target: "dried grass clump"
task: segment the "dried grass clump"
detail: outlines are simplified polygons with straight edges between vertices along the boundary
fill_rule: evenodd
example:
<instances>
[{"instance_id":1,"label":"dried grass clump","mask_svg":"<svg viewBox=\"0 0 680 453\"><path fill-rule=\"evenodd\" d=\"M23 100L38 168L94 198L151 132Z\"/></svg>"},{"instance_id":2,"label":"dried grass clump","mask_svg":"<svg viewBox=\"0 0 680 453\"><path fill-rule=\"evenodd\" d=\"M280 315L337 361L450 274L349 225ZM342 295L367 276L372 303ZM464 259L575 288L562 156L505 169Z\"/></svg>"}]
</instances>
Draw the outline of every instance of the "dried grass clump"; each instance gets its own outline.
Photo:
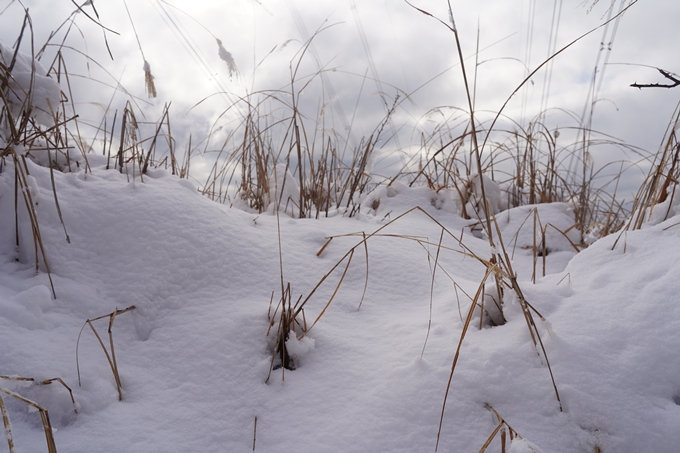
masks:
<instances>
[{"instance_id":1,"label":"dried grass clump","mask_svg":"<svg viewBox=\"0 0 680 453\"><path fill-rule=\"evenodd\" d=\"M268 313L269 327L267 334L268 336L273 334L274 338L272 350L272 359L269 373L266 382L270 379L272 370L282 369L282 380L285 380L285 370L295 370L297 366L294 355L288 352L287 344L292 335L296 336L305 334L307 330L306 320L304 316L304 311L301 309L301 322L298 317L295 309L300 301L300 298L294 306L291 300L291 289L290 284L287 284L282 297L272 313L271 308L273 298L273 293Z\"/></svg>"},{"instance_id":2,"label":"dried grass clump","mask_svg":"<svg viewBox=\"0 0 680 453\"><path fill-rule=\"evenodd\" d=\"M435 191L451 190L459 196L461 217L483 221L485 217L480 179L484 179L484 191L497 192L489 195L494 213L520 206L559 202L567 203L574 209L575 227L584 239L579 243L585 245L590 237L602 237L617 231L624 226L630 212L617 197L618 183L634 165L626 163L624 159L599 166L590 157L593 147L618 148L622 152L647 157L642 151L608 137L600 138L594 130L589 132L590 138L586 145L591 150L583 156L583 144L578 127L566 127L549 130L547 125L539 122L541 114L525 128L513 122L510 127L488 131L481 125L476 129L479 136L489 135L484 152L480 154L481 178L474 155L469 149L471 138L469 122L464 122L460 115L445 118L430 131L431 136L424 140L418 153L421 157L416 168L410 169L412 163L402 169L400 176L409 179L409 186L424 185ZM459 124L446 126L451 121Z\"/></svg>"},{"instance_id":3,"label":"dried grass clump","mask_svg":"<svg viewBox=\"0 0 680 453\"><path fill-rule=\"evenodd\" d=\"M241 111L236 127L231 129L218 148L217 157L202 190L204 194L217 201L246 206L258 212L281 210L291 216L303 218L319 218L339 209L351 217L358 212L362 196L372 188L371 163L377 148L383 139L383 133L397 106L397 101L391 106L386 106L387 113L368 137L356 142L351 138L352 130L338 131L326 123L325 104L312 112L304 111L300 98L303 91L324 85L325 69L321 69L309 76L300 77L300 68L314 37L311 37L290 62L291 70L289 86L284 89L251 93L236 100L221 116Z\"/></svg>"},{"instance_id":4,"label":"dried grass clump","mask_svg":"<svg viewBox=\"0 0 680 453\"><path fill-rule=\"evenodd\" d=\"M20 210L19 191L30 222L36 272L43 266L49 279L53 297L56 295L38 221L34 188L30 184L27 157L31 158L31 151L42 155L47 154L48 161L52 160L52 152L56 154L69 148L62 133L68 121L63 113L64 102L59 106L52 103L59 90L58 85L45 74L42 66L38 74L38 65L35 61L34 55L28 56L19 52L26 28L32 23L26 10L23 26L12 54L7 56L7 48L1 44L0 68L0 171L13 171L15 182L14 198L15 242L18 250L22 242L19 218L23 214ZM42 84L40 94L35 93L37 80ZM23 74L24 67L30 65L31 74ZM55 191L55 203L61 217ZM49 93L45 93L46 86L50 88ZM49 107L50 112L46 111L45 104ZM12 165L6 166L8 159Z\"/></svg>"},{"instance_id":5,"label":"dried grass clump","mask_svg":"<svg viewBox=\"0 0 680 453\"><path fill-rule=\"evenodd\" d=\"M261 114L259 110L279 101L268 94L263 101L247 100L248 112L241 123L242 129L229 135L224 143L203 189L203 193L216 201L234 203L243 201L249 208L261 213L275 206L290 215L302 218L318 218L338 209L343 209L351 216L357 212L361 196L368 188L371 177L366 169L379 138L380 128L366 141L359 144L347 160L342 158L342 146L335 138L322 133L317 137L310 137L306 131L319 129L316 124L308 124L309 120L300 113L297 107L284 105L290 115L281 119ZM235 143L233 151L227 150L231 143Z\"/></svg>"}]
</instances>

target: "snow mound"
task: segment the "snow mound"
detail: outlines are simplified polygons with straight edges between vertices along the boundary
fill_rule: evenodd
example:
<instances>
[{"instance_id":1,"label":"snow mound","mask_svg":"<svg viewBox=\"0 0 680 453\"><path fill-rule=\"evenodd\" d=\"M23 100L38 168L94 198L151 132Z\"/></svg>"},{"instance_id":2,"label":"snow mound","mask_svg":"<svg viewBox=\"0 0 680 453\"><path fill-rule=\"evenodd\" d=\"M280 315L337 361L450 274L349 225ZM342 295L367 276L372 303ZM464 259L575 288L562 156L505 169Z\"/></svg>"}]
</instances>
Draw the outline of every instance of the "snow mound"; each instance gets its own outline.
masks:
<instances>
[{"instance_id":1,"label":"snow mound","mask_svg":"<svg viewBox=\"0 0 680 453\"><path fill-rule=\"evenodd\" d=\"M61 89L55 80L47 76L47 71L39 62L23 52L17 52L0 42L0 61L6 67L11 69L11 74L8 78L8 92L7 100L11 108L12 115L16 118L24 111L29 112L41 124L50 126L54 123L53 114L58 108L61 97Z\"/></svg>"},{"instance_id":2,"label":"snow mound","mask_svg":"<svg viewBox=\"0 0 680 453\"><path fill-rule=\"evenodd\" d=\"M544 204L521 206L504 211L496 215L496 220L502 233L507 248L514 250L528 250L532 253L535 246L537 253L541 254L544 247L548 253L554 251L578 251L576 247L580 242L580 232L576 227L574 213L567 203L551 203Z\"/></svg>"}]
</instances>

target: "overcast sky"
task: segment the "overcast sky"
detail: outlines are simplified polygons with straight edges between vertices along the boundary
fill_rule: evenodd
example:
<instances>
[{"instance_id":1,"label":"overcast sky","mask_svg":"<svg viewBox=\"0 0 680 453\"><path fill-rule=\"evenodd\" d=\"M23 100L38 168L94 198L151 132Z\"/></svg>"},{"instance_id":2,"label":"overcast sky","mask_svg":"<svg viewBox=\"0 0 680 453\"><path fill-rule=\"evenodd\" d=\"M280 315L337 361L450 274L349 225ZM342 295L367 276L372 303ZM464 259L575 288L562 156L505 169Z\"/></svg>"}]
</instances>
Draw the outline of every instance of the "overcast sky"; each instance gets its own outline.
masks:
<instances>
[{"instance_id":1,"label":"overcast sky","mask_svg":"<svg viewBox=\"0 0 680 453\"><path fill-rule=\"evenodd\" d=\"M340 132L350 125L354 142L372 133L396 95L401 97L392 122L400 132L399 140L384 144L387 149L419 142L419 134L467 105L453 34L435 19L419 12L402 0L128 0L129 16L122 0L94 1L101 24L118 33L105 32L82 13L75 15L75 25L65 43L94 58L86 68L85 58L71 51L67 56L75 98L102 111L109 102L118 107L126 98L103 85L119 82L139 100L149 120L156 120L164 103L172 102L173 120L178 136L204 136L212 125L226 133L244 108L244 103L217 118L240 97L262 90L290 91L291 71L305 40L318 31L300 66L295 86L300 87L323 68L323 79L317 75L298 100L311 117L324 107L326 126ZM680 7L677 0L639 0L617 22L596 31L555 58L551 73L546 66L512 99L505 113L523 126L542 109L548 109L545 122L552 127L576 126L578 121L564 111L580 117L584 111L596 61L607 62L599 91L592 126L600 131L651 151L656 150L680 96L680 88L639 90L628 86L632 83L666 82L652 66L679 72L677 29ZM608 19L610 9L615 14L631 0L553 0L451 0L453 11L470 79L477 69L476 108L484 120L484 111L496 111L528 73L544 60L552 47L558 49ZM40 47L76 7L70 0L23 0L32 17L36 47ZM21 29L21 6L18 1L2 0L0 38L10 46ZM412 0L412 4L449 23L446 0ZM144 90L143 58L149 62L159 96L148 100ZM217 38L231 54L238 68L238 75L231 77L226 63L219 58ZM475 68L475 52L478 34L480 51ZM51 42L60 43L64 27ZM138 35L144 57L139 48L130 18ZM609 159L612 150L597 150ZM95 18L90 4L82 8ZM114 60L109 57L105 42L109 45ZM49 65L49 51L42 61ZM91 77L96 83L77 76Z\"/></svg>"}]
</instances>

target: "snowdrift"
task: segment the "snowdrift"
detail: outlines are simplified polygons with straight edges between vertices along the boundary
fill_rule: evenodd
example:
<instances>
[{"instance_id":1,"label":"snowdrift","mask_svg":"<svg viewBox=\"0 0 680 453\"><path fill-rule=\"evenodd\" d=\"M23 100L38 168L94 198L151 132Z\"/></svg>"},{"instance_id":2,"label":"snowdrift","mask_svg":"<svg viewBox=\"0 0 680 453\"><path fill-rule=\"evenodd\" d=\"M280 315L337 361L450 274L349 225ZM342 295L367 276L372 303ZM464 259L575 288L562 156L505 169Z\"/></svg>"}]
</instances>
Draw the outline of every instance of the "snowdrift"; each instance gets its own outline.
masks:
<instances>
[{"instance_id":1,"label":"snowdrift","mask_svg":"<svg viewBox=\"0 0 680 453\"><path fill-rule=\"evenodd\" d=\"M419 211L409 214L369 240L367 260L361 247L328 311L304 339L291 341L297 370L270 370L272 355L267 312L280 298L282 285L290 283L294 298L308 293L349 248L360 242L362 232L370 233L417 204L452 231L462 232L465 244L481 256L489 255L488 242L465 231L471 222L433 202L433 193L422 188L385 192L377 208L349 219L340 214L317 221L246 213L206 200L189 183L154 169L143 180L108 169L93 158L91 171L53 174L69 243L57 212L48 169L28 161L41 231L58 298L52 298L45 272L34 272L30 226L20 209L19 222L20 249L15 248L14 178L12 165L3 166L0 181L0 375L45 379L59 377L73 390L77 413L64 387L0 378L0 385L48 408L59 452L186 451L433 452L445 390L465 312L485 270L476 261L453 250L440 254L441 268L432 280L433 259L441 230ZM532 206L506 211L497 217L528 301L546 318L539 325L564 409L560 412L546 365L537 353L517 304L506 300L506 325L470 330L465 338L444 414L440 451L478 451L499 422L486 405L492 406L519 435L507 451L612 452L675 452L680 444L680 315L677 248L680 232L677 217L638 231L607 237L577 254L569 241L570 213L568 205L538 205L541 223L556 227L547 237L546 275L534 270ZM4 396L17 451L47 451L39 417L24 404ZM89 325L78 336L86 320L132 306L136 308L115 317L112 330L123 401L105 355ZM307 305L306 319L315 319L335 289L336 276ZM108 348L108 318L92 322ZM336 238L317 256L330 235ZM500 451L499 438L488 448ZM359 309L367 274L367 291ZM279 229L283 273L279 262ZM528 281L538 272L536 285Z\"/></svg>"}]
</instances>

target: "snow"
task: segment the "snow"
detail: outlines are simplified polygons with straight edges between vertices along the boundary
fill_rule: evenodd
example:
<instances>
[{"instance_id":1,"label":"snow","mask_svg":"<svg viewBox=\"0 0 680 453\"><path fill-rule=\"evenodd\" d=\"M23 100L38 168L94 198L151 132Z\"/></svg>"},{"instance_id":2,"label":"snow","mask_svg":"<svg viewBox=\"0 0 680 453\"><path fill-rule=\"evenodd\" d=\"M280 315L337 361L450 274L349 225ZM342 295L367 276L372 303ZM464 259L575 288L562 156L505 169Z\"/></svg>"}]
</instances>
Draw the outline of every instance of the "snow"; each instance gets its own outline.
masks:
<instances>
[{"instance_id":1,"label":"snow","mask_svg":"<svg viewBox=\"0 0 680 453\"><path fill-rule=\"evenodd\" d=\"M319 220L297 219L289 202L300 195L291 171L280 165L270 182L276 196L267 212L259 215L209 201L191 183L154 168L144 178L107 169L105 157L89 155L90 170L81 165L53 172L64 223L60 222L46 160L36 150L27 157L28 181L57 297L53 298L44 263L36 274L32 228L25 205L14 216L14 164L5 158L0 173L0 386L48 409L58 450L72 452L164 451L433 452L452 363L472 298L485 275L485 266L470 253L486 259L502 250L498 237L492 248L471 220L462 219L458 192L409 187L398 182L367 194L352 219L342 208ZM438 451L478 451L499 423L494 409L519 436L507 443L509 452L676 452L680 443L680 315L677 248L680 238L679 197L670 197L651 212L644 229L612 235L581 248L571 206L555 203L506 209L499 187L483 176L502 237L526 299L542 316L534 316L551 368L533 344L519 301L506 292L502 311L491 313L494 322L473 322L465 337L446 403ZM297 369L272 368L277 318L271 314L289 283L291 302L306 297L340 260L340 265L305 304L304 319L310 328L304 335L300 327L285 341ZM37 409L3 393L17 451L45 451L45 440ZM57 98L37 66L33 102L44 110ZM109 363L87 319L111 354L110 327L122 389L122 401ZM18 86L28 82L21 74L31 63L21 54L14 75ZM495 284L490 278L484 289L486 307L494 301ZM58 377L71 388L76 402L59 382L42 382ZM500 438L495 438L488 451L500 450ZM552 370L559 393L559 403L549 375Z\"/></svg>"},{"instance_id":2,"label":"snow","mask_svg":"<svg viewBox=\"0 0 680 453\"><path fill-rule=\"evenodd\" d=\"M0 62L7 68L12 67L11 73L12 77L8 80L7 100L12 108L12 114L16 119L22 111L31 111L32 116L40 123L44 125L50 125L54 124L52 112L58 111L61 94L60 88L56 81L47 76L47 72L43 66L29 55L22 52L16 52L16 60L14 50L0 42Z\"/></svg>"},{"instance_id":3,"label":"snow","mask_svg":"<svg viewBox=\"0 0 680 453\"><path fill-rule=\"evenodd\" d=\"M0 383L48 408L59 451L251 451L257 416L256 451L433 451L445 389L464 316L471 302L438 270L432 295L431 331L423 353L430 315L431 266L440 234L439 226L416 210L381 231L389 235L369 239L368 290L359 311L367 263L361 245L332 305L306 337L289 339L290 352L300 357L297 370L274 370L268 383L272 347L267 335L269 298L281 299L276 215L257 215L211 202L180 180L159 169L132 185L127 176L91 160L92 172L55 173L56 188L71 244L67 242L54 205L48 169L27 161L39 199L37 210L58 299L52 300L45 272L33 272L31 241L24 240L19 254L14 248L13 167L6 163L0 176L1 244L0 303L0 374L42 379L60 377L73 389L79 413L75 413L66 389L57 384L41 386L4 380ZM484 404L492 405L521 436L508 451L579 451L672 452L680 445L680 355L680 309L677 303L679 263L674 256L680 233L677 217L623 235L606 237L577 254L560 233L549 237L548 275L530 284L534 220L522 223L537 208L542 222L566 230L573 221L566 205L554 204L506 210L497 217L507 244L512 243L524 295L547 320L538 323L565 410L560 413L547 368L533 347L518 303L506 300L506 325L469 330L451 386L441 437L440 451L478 451L498 422ZM450 210L436 208L431 190L384 187L379 209L348 218L340 215L318 220L294 219L280 212L284 282L291 282L293 299L307 294L361 236L336 237L319 257L315 256L329 236L373 231L417 204L456 234L471 224ZM75 357L76 339L85 321L133 305L137 308L116 317L113 332L124 400L118 401L115 382L101 347L88 327L83 331L78 352L82 387L78 385ZM44 439L38 415L6 396L17 451L45 451ZM477 261L451 251L438 257L443 268L467 294L473 294L485 270ZM321 311L338 281L339 273L309 303L305 313L309 325ZM465 244L483 257L490 253L488 241L466 232ZM108 319L93 322L107 345ZM20 221L20 235L30 235L30 225Z\"/></svg>"}]
</instances>

